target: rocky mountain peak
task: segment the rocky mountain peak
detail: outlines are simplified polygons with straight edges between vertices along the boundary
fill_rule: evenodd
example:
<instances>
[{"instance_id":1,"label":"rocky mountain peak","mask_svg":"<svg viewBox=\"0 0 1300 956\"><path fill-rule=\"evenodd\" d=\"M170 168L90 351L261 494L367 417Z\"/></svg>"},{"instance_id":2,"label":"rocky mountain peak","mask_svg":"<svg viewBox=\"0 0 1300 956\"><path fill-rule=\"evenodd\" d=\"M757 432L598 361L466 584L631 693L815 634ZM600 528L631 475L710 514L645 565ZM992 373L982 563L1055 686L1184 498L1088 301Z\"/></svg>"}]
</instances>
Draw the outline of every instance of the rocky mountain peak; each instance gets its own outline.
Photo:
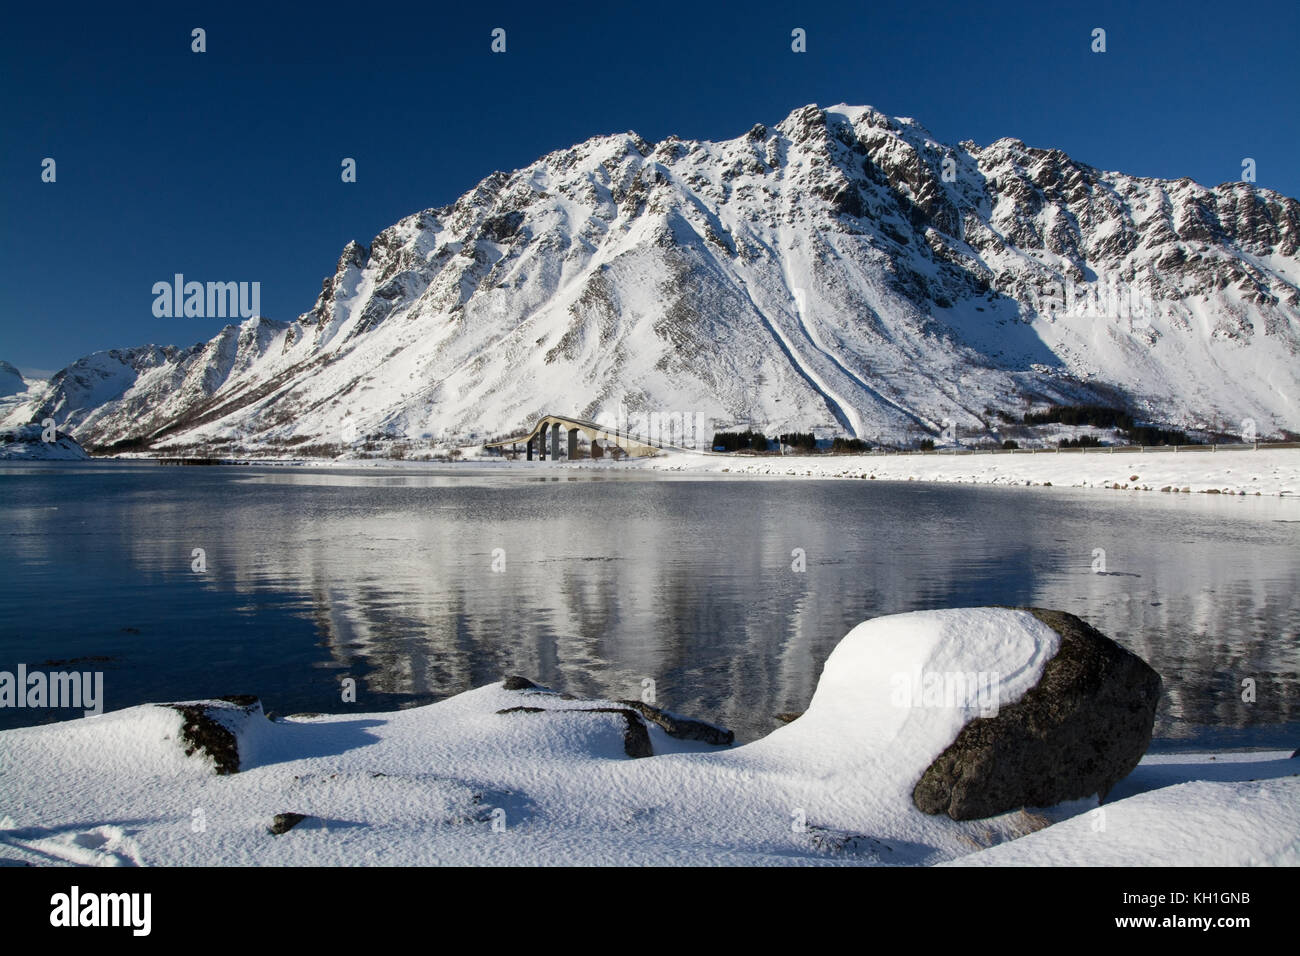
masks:
<instances>
[{"instance_id":1,"label":"rocky mountain peak","mask_svg":"<svg viewBox=\"0 0 1300 956\"><path fill-rule=\"evenodd\" d=\"M1036 402L1121 400L1138 413L1187 428L1255 419L1261 434L1299 428L1300 203L1245 182L1206 187L1097 170L1054 150L1006 137L986 146L940 143L919 123L860 106L809 104L727 140L644 139L632 132L593 137L513 172L493 172L449 206L416 212L382 231L368 246L349 241L311 309L292 323L252 321L191 349L120 349L74 362L10 419L58 407L82 442L102 446L126 439L181 448L223 442L251 451L330 446L343 418L377 442L417 435L469 436L510 431L547 410L607 418L627 409L688 409L718 423L834 431L887 442L936 432L945 419L975 432Z\"/></svg>"}]
</instances>

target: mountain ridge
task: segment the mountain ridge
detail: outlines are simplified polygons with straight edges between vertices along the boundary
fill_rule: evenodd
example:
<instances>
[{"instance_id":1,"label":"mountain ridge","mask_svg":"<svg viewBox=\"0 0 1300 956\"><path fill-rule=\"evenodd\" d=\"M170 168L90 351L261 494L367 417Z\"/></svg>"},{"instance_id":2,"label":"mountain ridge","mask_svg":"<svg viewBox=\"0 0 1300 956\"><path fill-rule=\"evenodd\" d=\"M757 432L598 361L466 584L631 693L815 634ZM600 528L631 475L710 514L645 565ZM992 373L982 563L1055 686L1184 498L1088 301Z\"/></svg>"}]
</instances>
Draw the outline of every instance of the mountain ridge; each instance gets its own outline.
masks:
<instances>
[{"instance_id":1,"label":"mountain ridge","mask_svg":"<svg viewBox=\"0 0 1300 956\"><path fill-rule=\"evenodd\" d=\"M633 132L600 136L547 154L519 171L491 173L452 204L413 213L381 232L368 246L349 241L311 308L290 322L254 317L190 348L147 346L91 354L60 371L3 420L52 418L88 447L223 448L244 453L331 453L344 432L372 441L466 441L513 430L548 411L613 421L654 411L702 414L722 427L752 423L779 430L811 428L900 445L951 426L966 434L989 434L998 411L1015 414L1043 402L1106 401L1181 427L1234 431L1248 418L1262 435L1300 430L1296 406L1300 344L1300 202L1248 183L1213 186L1102 171L1008 137L985 146L940 144L919 123L864 107L808 105L730 140L645 140Z\"/></svg>"}]
</instances>

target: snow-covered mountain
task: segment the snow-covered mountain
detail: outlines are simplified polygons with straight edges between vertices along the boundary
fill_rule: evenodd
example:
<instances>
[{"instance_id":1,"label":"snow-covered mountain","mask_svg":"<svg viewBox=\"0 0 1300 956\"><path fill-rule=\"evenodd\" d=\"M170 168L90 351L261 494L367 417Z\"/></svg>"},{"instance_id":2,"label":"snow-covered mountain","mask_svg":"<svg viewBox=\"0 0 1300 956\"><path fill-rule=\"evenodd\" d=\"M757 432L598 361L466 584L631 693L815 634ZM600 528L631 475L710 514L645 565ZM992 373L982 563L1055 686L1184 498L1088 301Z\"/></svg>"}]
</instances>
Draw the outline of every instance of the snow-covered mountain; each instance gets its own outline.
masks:
<instances>
[{"instance_id":1,"label":"snow-covered mountain","mask_svg":"<svg viewBox=\"0 0 1300 956\"><path fill-rule=\"evenodd\" d=\"M9 398L24 392L28 389L28 383L19 370L8 362L0 361L0 400Z\"/></svg>"},{"instance_id":2,"label":"snow-covered mountain","mask_svg":"<svg viewBox=\"0 0 1300 956\"><path fill-rule=\"evenodd\" d=\"M349 242L313 307L291 323L252 318L191 349L149 346L95 353L59 372L6 420L9 424L50 416L87 446L208 448L289 453L324 451L343 436L460 439L507 433L547 411L606 421L651 412L702 414L715 424L823 430L894 442L940 431L947 419L968 435L1044 401L1106 401L1170 425L1235 431L1249 417L1262 437L1300 429L1300 202L1249 184L1201 185L1103 172L1013 139L945 146L912 119L892 119L868 107L806 107L771 128L759 125L732 141L648 143L634 133L597 137L510 174L494 173L451 206L415 213L382 232L369 247Z\"/></svg>"},{"instance_id":3,"label":"snow-covered mountain","mask_svg":"<svg viewBox=\"0 0 1300 956\"><path fill-rule=\"evenodd\" d=\"M29 379L17 368L8 362L0 361L0 421L7 421L11 417L22 418L27 414L27 410L33 403L38 401L45 388L45 382Z\"/></svg>"},{"instance_id":4,"label":"snow-covered mountain","mask_svg":"<svg viewBox=\"0 0 1300 956\"><path fill-rule=\"evenodd\" d=\"M90 457L82 447L71 437L61 432L48 432L39 424L28 424L10 428L0 428L0 461L17 460L35 461L40 460L84 460Z\"/></svg>"}]
</instances>

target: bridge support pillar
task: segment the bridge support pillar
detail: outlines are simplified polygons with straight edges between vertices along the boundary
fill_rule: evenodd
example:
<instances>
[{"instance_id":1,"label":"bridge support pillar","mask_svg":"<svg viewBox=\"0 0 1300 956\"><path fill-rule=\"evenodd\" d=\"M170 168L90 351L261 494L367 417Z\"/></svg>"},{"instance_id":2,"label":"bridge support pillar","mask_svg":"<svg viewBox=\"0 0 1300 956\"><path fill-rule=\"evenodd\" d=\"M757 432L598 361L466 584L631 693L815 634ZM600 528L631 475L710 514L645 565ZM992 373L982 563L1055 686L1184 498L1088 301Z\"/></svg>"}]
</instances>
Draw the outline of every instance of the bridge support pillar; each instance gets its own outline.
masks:
<instances>
[{"instance_id":1,"label":"bridge support pillar","mask_svg":"<svg viewBox=\"0 0 1300 956\"><path fill-rule=\"evenodd\" d=\"M552 424L550 429L551 435L551 455L553 460L558 461L560 456L560 424L557 422Z\"/></svg>"},{"instance_id":2,"label":"bridge support pillar","mask_svg":"<svg viewBox=\"0 0 1300 956\"><path fill-rule=\"evenodd\" d=\"M572 461L578 458L578 428L570 428L567 432L567 447L568 459Z\"/></svg>"}]
</instances>

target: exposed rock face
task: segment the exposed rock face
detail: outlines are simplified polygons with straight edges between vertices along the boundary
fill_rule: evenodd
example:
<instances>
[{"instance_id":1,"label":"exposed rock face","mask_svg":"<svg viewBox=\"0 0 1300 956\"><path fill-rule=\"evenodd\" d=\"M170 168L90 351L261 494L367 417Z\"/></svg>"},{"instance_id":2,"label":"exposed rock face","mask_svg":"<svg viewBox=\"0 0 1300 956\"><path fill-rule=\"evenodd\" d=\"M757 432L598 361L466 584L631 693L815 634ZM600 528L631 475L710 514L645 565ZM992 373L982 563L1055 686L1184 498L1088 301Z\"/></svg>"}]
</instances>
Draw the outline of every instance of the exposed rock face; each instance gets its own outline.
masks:
<instances>
[{"instance_id":1,"label":"exposed rock face","mask_svg":"<svg viewBox=\"0 0 1300 956\"><path fill-rule=\"evenodd\" d=\"M1134 770L1149 743L1162 681L1149 665L1074 615L1046 609L1025 608L1061 635L1060 649L1045 666L1039 682L1014 704L1003 706L995 716L970 720L952 743L926 770L911 794L916 807L929 814L946 813L955 820L979 819L1024 807L1045 806L1098 794L1103 800L1114 784Z\"/></svg>"}]
</instances>

